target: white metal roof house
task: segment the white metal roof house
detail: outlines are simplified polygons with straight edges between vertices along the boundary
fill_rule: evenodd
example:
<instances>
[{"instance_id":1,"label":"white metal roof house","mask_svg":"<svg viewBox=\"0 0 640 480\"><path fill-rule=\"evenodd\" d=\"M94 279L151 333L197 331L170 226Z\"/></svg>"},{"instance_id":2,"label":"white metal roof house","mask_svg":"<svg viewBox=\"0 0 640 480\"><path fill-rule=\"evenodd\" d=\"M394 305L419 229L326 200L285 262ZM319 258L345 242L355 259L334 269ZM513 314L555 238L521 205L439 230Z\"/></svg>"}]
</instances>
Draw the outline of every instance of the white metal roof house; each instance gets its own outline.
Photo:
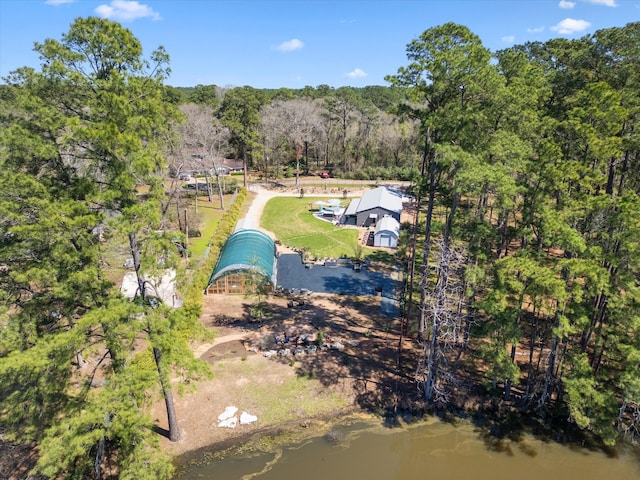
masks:
<instances>
[{"instance_id":1,"label":"white metal roof house","mask_svg":"<svg viewBox=\"0 0 640 480\"><path fill-rule=\"evenodd\" d=\"M400 229L400 223L394 218L390 216L385 216L377 222L374 233L374 247L384 247L397 248Z\"/></svg>"},{"instance_id":2,"label":"white metal roof house","mask_svg":"<svg viewBox=\"0 0 640 480\"><path fill-rule=\"evenodd\" d=\"M399 222L402 209L402 196L393 192L385 187L379 187L374 189L366 191L361 198L352 200L344 213L342 223L351 225L364 226L376 225L379 219L381 219L385 216L389 216Z\"/></svg>"}]
</instances>

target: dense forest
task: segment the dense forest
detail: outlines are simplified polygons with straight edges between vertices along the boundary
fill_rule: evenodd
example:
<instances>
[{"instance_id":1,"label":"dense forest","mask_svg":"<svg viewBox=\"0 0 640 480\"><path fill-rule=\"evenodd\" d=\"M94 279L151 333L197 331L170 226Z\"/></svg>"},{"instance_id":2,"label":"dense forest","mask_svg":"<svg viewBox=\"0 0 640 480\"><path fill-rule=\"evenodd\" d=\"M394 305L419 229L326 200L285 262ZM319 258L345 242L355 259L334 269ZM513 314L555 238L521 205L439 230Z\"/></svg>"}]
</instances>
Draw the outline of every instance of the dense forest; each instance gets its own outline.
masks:
<instances>
[{"instance_id":1,"label":"dense forest","mask_svg":"<svg viewBox=\"0 0 640 480\"><path fill-rule=\"evenodd\" d=\"M191 385L211 372L189 352L188 340L204 334L198 324L200 283L183 281L184 306L173 310L158 304L146 284L168 267L180 268L179 191L171 179L186 171L216 175L226 158L236 159L265 180L321 170L342 178L411 180L417 211L414 225L406 225L399 257L406 265L407 283L403 298L403 333L422 342L422 353L413 366L424 404L432 410L459 403L469 365L482 365L486 394L515 404L524 415L561 418L611 444L640 432L640 22L603 30L576 40L556 39L490 52L468 28L453 23L431 28L407 45L407 64L388 76L389 86L262 90L249 87L168 87L169 57L161 47L145 58L140 42L120 24L95 18L77 19L62 38L35 44L42 63L40 70L24 67L12 73L0 87L0 433L13 442L35 442L41 448L37 472L48 477L107 476L117 470L121 478L169 478L171 460L160 451L148 407L157 390L165 400L171 440L179 438L172 389ZM122 298L107 274L110 242L128 244L140 292L134 303ZM87 357L101 359L93 369L85 368Z\"/></svg>"}]
</instances>

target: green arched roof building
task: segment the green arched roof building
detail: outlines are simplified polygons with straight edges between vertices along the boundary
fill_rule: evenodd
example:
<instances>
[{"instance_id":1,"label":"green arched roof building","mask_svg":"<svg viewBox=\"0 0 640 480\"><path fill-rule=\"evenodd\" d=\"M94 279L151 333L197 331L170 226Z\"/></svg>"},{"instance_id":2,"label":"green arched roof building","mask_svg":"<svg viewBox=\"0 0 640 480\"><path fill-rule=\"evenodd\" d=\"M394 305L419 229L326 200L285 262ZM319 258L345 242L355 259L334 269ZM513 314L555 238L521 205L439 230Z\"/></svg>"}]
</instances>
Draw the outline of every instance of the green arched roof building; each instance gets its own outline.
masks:
<instances>
[{"instance_id":1,"label":"green arched roof building","mask_svg":"<svg viewBox=\"0 0 640 480\"><path fill-rule=\"evenodd\" d=\"M259 289L273 291L276 283L276 250L274 242L270 237L261 231L250 229L240 229L231 234L222 249L219 259L213 271L208 283L207 291L211 293L230 293L245 294L249 290Z\"/></svg>"}]
</instances>

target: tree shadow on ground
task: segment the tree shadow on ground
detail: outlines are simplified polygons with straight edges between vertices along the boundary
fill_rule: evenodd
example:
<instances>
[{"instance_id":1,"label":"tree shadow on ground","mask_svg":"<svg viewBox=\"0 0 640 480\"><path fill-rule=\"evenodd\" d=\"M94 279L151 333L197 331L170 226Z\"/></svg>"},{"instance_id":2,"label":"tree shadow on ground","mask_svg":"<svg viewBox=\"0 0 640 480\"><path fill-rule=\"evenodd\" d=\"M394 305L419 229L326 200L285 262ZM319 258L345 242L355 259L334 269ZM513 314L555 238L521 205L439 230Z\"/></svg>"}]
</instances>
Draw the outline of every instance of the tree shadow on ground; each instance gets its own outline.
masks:
<instances>
[{"instance_id":1,"label":"tree shadow on ground","mask_svg":"<svg viewBox=\"0 0 640 480\"><path fill-rule=\"evenodd\" d=\"M157 425L152 425L151 430L155 433L168 439L170 438L169 430L168 430Z\"/></svg>"},{"instance_id":2,"label":"tree shadow on ground","mask_svg":"<svg viewBox=\"0 0 640 480\"><path fill-rule=\"evenodd\" d=\"M559 443L582 449L589 447L615 457L616 452L577 430L573 431L564 420L554 424L556 417L549 416L542 420L535 415L527 415L514 394L512 402L505 402L498 393L486 391L481 372L476 365L461 366L459 383L451 394L452 402L440 410L428 409L422 399L414 378L420 346L414 339L404 337L400 357L398 351L400 320L380 315L380 297L364 295L359 296L311 294L269 298L269 315L260 321L251 320L251 310L254 304L250 299L243 299L240 311L236 316L220 314L210 315L204 323L215 328L227 326L241 328L248 333L243 345L261 355L266 351L282 352L289 350L286 355L274 355L271 360L293 366L298 376L316 379L327 389L337 389L349 393L358 407L381 416L382 425L392 428L420 418L425 413L435 414L447 422L471 421L475 426L478 437L484 442L488 450L508 455L520 452L533 457L538 453L526 440L526 435L532 435L539 440ZM316 345L315 353L294 354L294 348ZM290 337L288 342L276 342L276 337L283 338ZM323 347L315 344L320 332ZM468 358L475 357L469 349ZM301 339L306 336L306 344Z\"/></svg>"},{"instance_id":3,"label":"tree shadow on ground","mask_svg":"<svg viewBox=\"0 0 640 480\"><path fill-rule=\"evenodd\" d=\"M243 315L239 317L234 315L229 315L225 313L217 313L209 316L204 323L205 327L210 327L214 329L222 327L239 328L250 331L259 330L266 325L277 324L283 321L291 316L291 310L286 303L278 303L271 301L265 301L263 306L262 317L256 317L256 303L249 299L243 301L241 307Z\"/></svg>"},{"instance_id":4,"label":"tree shadow on ground","mask_svg":"<svg viewBox=\"0 0 640 480\"><path fill-rule=\"evenodd\" d=\"M286 299L290 307L274 308L272 317L260 323L259 332L261 337L248 347L265 351L272 350L273 360L294 365L298 376L315 379L328 389L347 389L355 404L365 410L380 414L390 409L406 408L407 399L414 396L413 362L408 360L412 355L412 342L405 341L402 357L398 356L398 342L399 320L380 315L380 298L375 296L349 296L331 295L323 296L323 302L318 302L315 295L290 297Z\"/></svg>"}]
</instances>

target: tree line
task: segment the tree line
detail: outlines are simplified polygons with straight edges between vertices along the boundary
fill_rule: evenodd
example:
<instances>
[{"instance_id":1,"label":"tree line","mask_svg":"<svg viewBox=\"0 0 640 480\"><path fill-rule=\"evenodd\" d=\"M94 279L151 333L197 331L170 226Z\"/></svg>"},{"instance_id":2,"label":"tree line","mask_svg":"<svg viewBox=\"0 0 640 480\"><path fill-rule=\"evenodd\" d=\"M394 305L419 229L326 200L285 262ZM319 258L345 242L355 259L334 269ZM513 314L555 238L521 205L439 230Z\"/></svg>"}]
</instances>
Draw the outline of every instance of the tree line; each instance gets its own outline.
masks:
<instances>
[{"instance_id":1,"label":"tree line","mask_svg":"<svg viewBox=\"0 0 640 480\"><path fill-rule=\"evenodd\" d=\"M149 287L169 268L177 268L179 281L186 277L180 267L179 182L167 183L182 170L203 171L219 179L219 168L225 157L237 158L267 178L320 170L348 178L412 179L417 217L406 227L399 256L407 266L407 283L403 298L403 334L417 338L422 354L410 361L424 402L433 409L457 403L471 365L480 365L488 392L541 417L560 416L614 444L621 434L637 436L640 425L640 235L639 160L640 22L603 30L576 40L556 39L490 52L469 29L452 23L431 28L407 45L407 65L387 77L390 86L261 90L250 87L224 88L200 85L187 90L168 87L168 56L161 47L145 58L139 41L120 24L97 18L77 19L60 39L35 44L42 61L40 70L25 67L12 72L0 89L0 433L15 441L36 441L41 454L36 471L46 476L101 477L117 470L122 478L169 478L172 465L160 452L148 408L157 393L165 400L170 439L179 438L170 377L188 385L211 372L189 352L188 340L200 335L197 300L174 310L162 305ZM138 293L133 303L120 296L110 275L110 245L126 244L133 260ZM221 183L217 182L221 208L225 208Z\"/></svg>"},{"instance_id":2,"label":"tree line","mask_svg":"<svg viewBox=\"0 0 640 480\"><path fill-rule=\"evenodd\" d=\"M193 357L188 340L203 333L197 319L202 289L184 285L176 242L182 238L171 226L164 184L167 168L166 153L175 133L170 127L178 117L178 108L165 100L164 80L168 72L168 57L161 47L145 58L139 41L119 24L92 17L77 19L60 41L49 39L34 46L42 61L42 69L20 68L8 77L1 93L0 128L0 430L4 441L36 442L40 456L34 472L50 478L106 478L117 472L120 478L169 478L173 468L169 456L161 452L149 409L158 397L165 400L169 438L174 442L180 438L173 398L174 385L186 385L211 374L207 364ZM124 244L131 257L137 291L132 302L119 293L113 273L113 248ZM165 307L154 287L170 268L176 270L185 295L182 308Z\"/></svg>"},{"instance_id":3,"label":"tree line","mask_svg":"<svg viewBox=\"0 0 640 480\"><path fill-rule=\"evenodd\" d=\"M225 157L242 159L249 169L266 178L275 178L328 171L335 177L363 179L410 179L419 173L420 156L415 147L417 131L416 120L396 113L403 96L402 90L393 87L373 86L361 88L346 87L334 88L324 85L294 89L267 90L250 87L221 88L214 85L199 85L190 89L167 87L172 91L171 100L187 112L187 125L199 123L198 118L204 118L209 126L217 130L217 149L208 153L209 165L213 162L220 164ZM186 150L208 150L199 141ZM188 163L188 155L182 154L185 165L197 168L198 164Z\"/></svg>"},{"instance_id":4,"label":"tree line","mask_svg":"<svg viewBox=\"0 0 640 480\"><path fill-rule=\"evenodd\" d=\"M640 302L638 249L640 245L640 135L640 22L603 30L577 40L554 39L544 43L528 43L491 54L467 28L452 23L428 30L407 46L408 65L387 79L408 94L403 109L418 121L422 154L421 179L416 188L418 226L406 241L409 273L405 318L424 346L415 371L425 401L434 406L453 404L464 380L465 359L482 364L488 391L518 405L523 411L567 420L599 436L605 443L615 443L621 433L636 438L640 424Z\"/></svg>"}]
</instances>

